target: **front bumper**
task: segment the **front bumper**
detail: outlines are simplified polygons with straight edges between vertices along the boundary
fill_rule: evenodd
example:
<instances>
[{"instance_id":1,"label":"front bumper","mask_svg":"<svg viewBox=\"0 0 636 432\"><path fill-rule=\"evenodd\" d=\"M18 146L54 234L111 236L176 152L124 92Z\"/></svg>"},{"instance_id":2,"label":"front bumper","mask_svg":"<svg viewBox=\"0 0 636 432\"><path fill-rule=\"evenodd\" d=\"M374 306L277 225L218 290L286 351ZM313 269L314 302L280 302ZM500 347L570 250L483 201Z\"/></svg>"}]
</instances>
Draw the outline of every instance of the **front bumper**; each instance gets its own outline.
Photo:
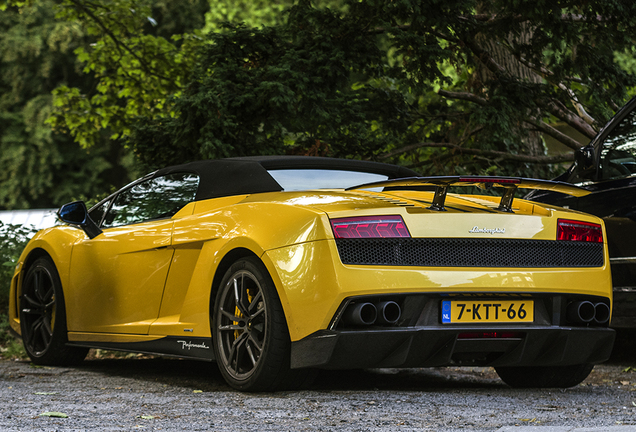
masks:
<instances>
[{"instance_id":1,"label":"front bumper","mask_svg":"<svg viewBox=\"0 0 636 432\"><path fill-rule=\"evenodd\" d=\"M454 328L424 327L393 328L353 331L322 330L292 343L291 368L351 369L397 367L429 367L453 365L492 366L558 366L580 364L596 364L605 361L610 357L615 337L615 331L607 328L588 328L545 326L531 326L527 327L501 326L488 328L463 326ZM469 333L482 333L486 331L515 333L519 337L499 338L459 338Z\"/></svg>"}]
</instances>

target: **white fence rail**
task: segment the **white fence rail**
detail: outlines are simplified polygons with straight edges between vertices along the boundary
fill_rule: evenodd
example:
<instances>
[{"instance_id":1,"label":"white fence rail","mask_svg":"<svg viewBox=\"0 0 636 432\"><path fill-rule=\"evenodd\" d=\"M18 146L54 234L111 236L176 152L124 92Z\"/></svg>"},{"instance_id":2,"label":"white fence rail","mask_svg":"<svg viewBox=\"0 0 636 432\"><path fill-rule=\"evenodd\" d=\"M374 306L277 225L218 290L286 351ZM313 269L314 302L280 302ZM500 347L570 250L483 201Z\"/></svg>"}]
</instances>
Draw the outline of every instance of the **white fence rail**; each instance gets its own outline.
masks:
<instances>
[{"instance_id":1,"label":"white fence rail","mask_svg":"<svg viewBox=\"0 0 636 432\"><path fill-rule=\"evenodd\" d=\"M36 229L42 229L54 226L58 223L56 215L57 209L32 209L29 210L0 211L0 220L3 224L22 225L27 227L31 226Z\"/></svg>"}]
</instances>

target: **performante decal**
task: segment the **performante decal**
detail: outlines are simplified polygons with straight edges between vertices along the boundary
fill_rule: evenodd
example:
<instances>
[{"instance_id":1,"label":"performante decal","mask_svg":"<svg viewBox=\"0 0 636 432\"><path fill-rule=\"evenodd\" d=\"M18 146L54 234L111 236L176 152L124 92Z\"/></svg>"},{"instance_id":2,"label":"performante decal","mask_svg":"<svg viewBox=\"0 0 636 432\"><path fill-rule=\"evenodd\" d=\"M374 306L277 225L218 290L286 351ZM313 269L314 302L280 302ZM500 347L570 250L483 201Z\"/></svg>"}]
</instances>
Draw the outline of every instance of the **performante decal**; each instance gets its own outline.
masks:
<instances>
[{"instance_id":1,"label":"performante decal","mask_svg":"<svg viewBox=\"0 0 636 432\"><path fill-rule=\"evenodd\" d=\"M178 340L177 343L182 345L181 347L184 351L185 349L189 350L193 348L209 349L211 348L204 343L206 342L197 343L193 343L189 341Z\"/></svg>"},{"instance_id":2,"label":"performante decal","mask_svg":"<svg viewBox=\"0 0 636 432\"><path fill-rule=\"evenodd\" d=\"M505 228L479 228L478 226L474 226L471 230L467 231L470 233L490 233L491 235L496 234L504 234L505 232Z\"/></svg>"},{"instance_id":3,"label":"performante decal","mask_svg":"<svg viewBox=\"0 0 636 432\"><path fill-rule=\"evenodd\" d=\"M183 358L191 358L205 360L214 360L214 355L211 349L212 339L209 337L192 337L185 341L182 337L174 336L168 336L152 341L128 342L81 341L69 342L69 345L114 350L133 352L141 352L156 355L162 355L173 356Z\"/></svg>"}]
</instances>

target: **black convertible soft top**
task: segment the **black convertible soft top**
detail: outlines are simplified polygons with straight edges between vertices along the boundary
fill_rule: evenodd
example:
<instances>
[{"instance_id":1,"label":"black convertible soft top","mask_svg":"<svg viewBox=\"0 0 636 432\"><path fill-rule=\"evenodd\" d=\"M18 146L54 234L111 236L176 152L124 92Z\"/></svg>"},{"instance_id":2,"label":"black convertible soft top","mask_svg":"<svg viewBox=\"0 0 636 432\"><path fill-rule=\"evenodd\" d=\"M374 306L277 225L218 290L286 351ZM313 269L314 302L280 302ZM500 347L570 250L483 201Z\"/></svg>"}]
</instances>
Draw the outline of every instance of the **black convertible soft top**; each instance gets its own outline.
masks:
<instances>
[{"instance_id":1,"label":"black convertible soft top","mask_svg":"<svg viewBox=\"0 0 636 432\"><path fill-rule=\"evenodd\" d=\"M236 195L282 191L281 185L269 174L267 170L297 169L315 169L338 170L364 172L387 175L389 180L393 179L418 176L416 172L404 167L376 162L319 157L299 156L255 156L199 161L163 168L146 177L155 177L173 173L193 173L198 175L200 179L196 197L197 201L213 198Z\"/></svg>"}]
</instances>

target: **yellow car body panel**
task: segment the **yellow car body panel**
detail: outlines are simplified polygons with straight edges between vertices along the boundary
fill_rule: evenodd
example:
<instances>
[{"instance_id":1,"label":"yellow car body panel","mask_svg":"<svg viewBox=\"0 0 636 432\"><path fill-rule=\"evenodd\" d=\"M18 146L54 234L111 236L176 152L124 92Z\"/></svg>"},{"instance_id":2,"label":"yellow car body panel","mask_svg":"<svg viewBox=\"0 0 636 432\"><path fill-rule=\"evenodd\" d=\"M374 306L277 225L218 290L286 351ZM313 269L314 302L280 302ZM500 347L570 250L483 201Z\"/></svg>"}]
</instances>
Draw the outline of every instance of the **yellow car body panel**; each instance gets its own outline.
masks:
<instances>
[{"instance_id":1,"label":"yellow car body panel","mask_svg":"<svg viewBox=\"0 0 636 432\"><path fill-rule=\"evenodd\" d=\"M57 262L64 263L58 267L65 290L69 331L86 333L182 335L185 329L193 329L192 336L210 336L208 320L211 289L216 267L227 253L238 248L246 249L261 257L275 280L288 322L292 340L298 340L317 330L326 328L339 304L348 296L385 292L432 292L451 289L461 292L511 292L521 288L538 292L582 292L592 295L611 296L609 266L591 269L550 269L538 270L434 268L415 271L411 268L348 266L340 264L327 215L332 218L372 215L402 215L413 237L440 238L466 236L469 229L486 224L506 226L506 233L501 238L554 239L557 219L572 217L571 212L554 209L544 210L537 216L534 204L516 200L516 214L465 213L460 211L436 212L422 207L397 206L384 194L385 201L378 201L378 193L356 192L351 200L341 191L322 191L314 196L294 192L223 198L196 203L170 220L109 228L97 239L89 239L79 228L59 227L51 242L42 242L36 237L25 250L20 262L35 248L43 248ZM576 220L603 223L594 216L579 214ZM311 279L312 286L299 285L299 281L309 279L306 275L317 275ZM473 233L474 238L492 238L493 233ZM487 197L472 197L471 202L491 202ZM426 225L417 222L422 213L427 213ZM449 204L458 205L465 200L449 198ZM81 270L71 274L66 270L72 266ZM254 226L254 214L259 214L258 227ZM73 258L66 249L72 244ZM110 256L109 260L101 261L99 256ZM14 314L14 328L19 328ZM420 193L420 199L431 194Z\"/></svg>"},{"instance_id":2,"label":"yellow car body panel","mask_svg":"<svg viewBox=\"0 0 636 432\"><path fill-rule=\"evenodd\" d=\"M277 275L286 297L291 316L288 320L292 341L299 340L313 333L318 329L327 329L339 306L347 297L377 294L405 293L506 294L522 292L527 293L583 293L588 295L606 297L610 294L606 288L611 282L608 263L600 271L596 269L575 270L551 269L507 269L498 271L491 269L434 268L413 270L401 267L368 268L368 266L346 266L333 261L333 255L337 256L337 250L333 241L321 241L297 245L268 252L265 263L272 262L268 267L272 275ZM306 275L314 275L311 279Z\"/></svg>"},{"instance_id":3,"label":"yellow car body panel","mask_svg":"<svg viewBox=\"0 0 636 432\"><path fill-rule=\"evenodd\" d=\"M354 266L341 264L338 259L338 252L334 242L330 241L306 243L269 251L268 255L270 274L277 274L290 305L289 310L303 319L290 320L297 326L290 325L292 340L299 340L319 328L326 328L338 307L346 297L378 293L415 292L498 293L525 292L583 293L596 296L611 297L608 287L611 283L608 261L601 268L585 269L543 269L443 268L414 269L408 267ZM557 219L572 217L569 213L555 209L543 212L547 217L518 214L497 214L479 215L462 213L442 214L428 210L431 214L426 217L427 225L417 224L417 217L410 208L401 209L391 208L386 214L398 214L403 217L413 237L440 238L465 236L474 226L483 226L484 222L494 226L506 226L506 232L503 238L530 238L540 240L554 240L556 233ZM376 215L384 213L378 209L368 210L359 207L346 209L340 204L330 217ZM594 223L603 223L596 217L580 214L578 220ZM316 275L310 280L314 285L310 287L300 285L299 281L308 281L307 275ZM490 238L494 235L485 232L472 234L476 238ZM530 209L537 208L532 204L517 200L516 204L525 205Z\"/></svg>"},{"instance_id":4,"label":"yellow car body panel","mask_svg":"<svg viewBox=\"0 0 636 432\"><path fill-rule=\"evenodd\" d=\"M70 272L68 288L64 293L67 307L67 326L69 331L116 333L147 334L150 325L158 316L165 282L174 251L170 247L173 223L169 220L131 225L106 229L103 234L94 239L85 239L75 244L71 260L71 267L76 270Z\"/></svg>"}]
</instances>

